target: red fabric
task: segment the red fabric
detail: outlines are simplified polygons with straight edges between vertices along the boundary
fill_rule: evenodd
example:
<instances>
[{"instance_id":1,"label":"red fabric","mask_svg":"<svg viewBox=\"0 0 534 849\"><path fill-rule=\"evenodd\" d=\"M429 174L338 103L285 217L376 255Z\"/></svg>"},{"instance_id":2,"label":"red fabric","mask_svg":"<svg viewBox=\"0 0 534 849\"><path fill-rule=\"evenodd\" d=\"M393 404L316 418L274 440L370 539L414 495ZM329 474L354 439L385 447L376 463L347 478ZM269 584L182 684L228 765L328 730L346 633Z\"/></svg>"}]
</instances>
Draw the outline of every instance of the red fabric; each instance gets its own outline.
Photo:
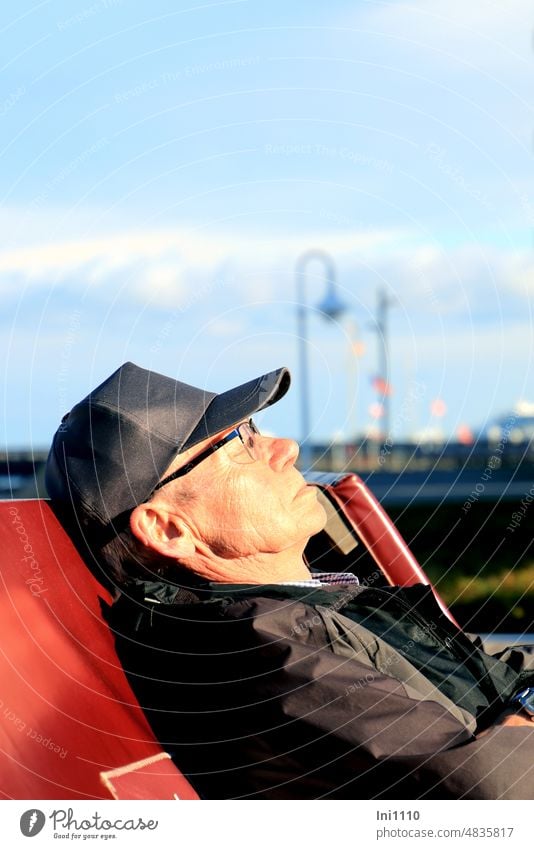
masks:
<instances>
[{"instance_id":1,"label":"red fabric","mask_svg":"<svg viewBox=\"0 0 534 849\"><path fill-rule=\"evenodd\" d=\"M115 799L143 800L152 799L187 800L197 800L198 796L182 775L178 773L168 754L162 753L161 755L130 764L112 771L101 773L101 779L104 785L108 788Z\"/></svg>"},{"instance_id":2,"label":"red fabric","mask_svg":"<svg viewBox=\"0 0 534 849\"><path fill-rule=\"evenodd\" d=\"M2 550L0 573L0 797L19 799L50 799L111 798L99 779L101 772L163 753L135 699L115 653L112 635L102 617L100 602L111 602L109 595L89 572L45 500L0 502L0 526Z\"/></svg>"}]
</instances>

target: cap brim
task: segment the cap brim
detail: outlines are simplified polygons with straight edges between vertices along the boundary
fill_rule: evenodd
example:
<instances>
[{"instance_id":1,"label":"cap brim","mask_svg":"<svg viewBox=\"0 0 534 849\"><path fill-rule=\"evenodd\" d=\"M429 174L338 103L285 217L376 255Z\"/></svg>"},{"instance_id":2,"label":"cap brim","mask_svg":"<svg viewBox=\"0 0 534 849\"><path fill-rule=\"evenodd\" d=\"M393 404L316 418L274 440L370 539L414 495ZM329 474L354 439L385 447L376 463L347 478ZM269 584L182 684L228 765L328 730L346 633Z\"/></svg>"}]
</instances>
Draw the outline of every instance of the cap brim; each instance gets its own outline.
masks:
<instances>
[{"instance_id":1,"label":"cap brim","mask_svg":"<svg viewBox=\"0 0 534 849\"><path fill-rule=\"evenodd\" d=\"M249 418L255 413L273 404L282 398L289 389L291 379L288 368L281 368L220 394L215 396L205 411L201 419L184 444L181 450L185 450L207 438L213 436L238 422Z\"/></svg>"}]
</instances>

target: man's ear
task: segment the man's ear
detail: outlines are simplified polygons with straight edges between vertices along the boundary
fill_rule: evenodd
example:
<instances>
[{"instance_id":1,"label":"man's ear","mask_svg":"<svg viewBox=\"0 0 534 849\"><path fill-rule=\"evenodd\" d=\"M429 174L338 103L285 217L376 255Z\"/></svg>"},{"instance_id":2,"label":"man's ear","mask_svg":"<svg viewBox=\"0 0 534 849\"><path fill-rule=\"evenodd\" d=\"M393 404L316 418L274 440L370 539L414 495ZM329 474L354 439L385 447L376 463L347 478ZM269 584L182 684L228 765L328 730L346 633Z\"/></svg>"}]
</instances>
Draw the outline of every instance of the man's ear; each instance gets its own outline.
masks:
<instances>
[{"instance_id":1,"label":"man's ear","mask_svg":"<svg viewBox=\"0 0 534 849\"><path fill-rule=\"evenodd\" d=\"M130 516L130 528L135 537L146 546L164 556L180 560L192 556L195 552L195 542L188 524L179 516L175 515L156 503L145 503L135 507Z\"/></svg>"}]
</instances>

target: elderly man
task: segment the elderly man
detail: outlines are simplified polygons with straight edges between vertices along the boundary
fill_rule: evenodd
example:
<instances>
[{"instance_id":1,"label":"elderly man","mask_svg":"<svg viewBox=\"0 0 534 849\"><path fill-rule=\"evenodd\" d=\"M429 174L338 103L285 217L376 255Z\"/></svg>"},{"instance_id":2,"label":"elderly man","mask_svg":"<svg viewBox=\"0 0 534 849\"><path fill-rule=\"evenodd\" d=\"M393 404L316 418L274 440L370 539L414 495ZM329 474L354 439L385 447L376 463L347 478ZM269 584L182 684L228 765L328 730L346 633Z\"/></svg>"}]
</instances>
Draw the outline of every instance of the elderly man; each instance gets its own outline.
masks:
<instances>
[{"instance_id":1,"label":"elderly man","mask_svg":"<svg viewBox=\"0 0 534 849\"><path fill-rule=\"evenodd\" d=\"M532 798L534 794L534 737L531 658L516 650L495 658L485 654L442 615L428 588L363 587L354 575L311 573L303 556L307 540L325 524L325 511L295 466L299 448L292 440L261 435L250 416L282 398L289 386L289 373L284 368L218 395L127 363L66 414L56 434L47 465L47 487L58 513L86 554L117 587L117 599L109 614L120 657L154 731L201 794L209 798Z\"/></svg>"}]
</instances>

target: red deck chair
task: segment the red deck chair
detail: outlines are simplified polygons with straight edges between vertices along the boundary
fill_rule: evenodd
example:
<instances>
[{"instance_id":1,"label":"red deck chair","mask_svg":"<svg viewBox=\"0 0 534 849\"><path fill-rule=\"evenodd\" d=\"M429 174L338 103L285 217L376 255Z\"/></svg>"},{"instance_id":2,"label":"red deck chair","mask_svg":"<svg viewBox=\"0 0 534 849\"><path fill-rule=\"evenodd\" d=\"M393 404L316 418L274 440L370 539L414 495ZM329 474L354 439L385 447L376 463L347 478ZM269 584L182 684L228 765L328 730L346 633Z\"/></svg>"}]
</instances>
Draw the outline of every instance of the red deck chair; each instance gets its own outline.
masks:
<instances>
[{"instance_id":1,"label":"red deck chair","mask_svg":"<svg viewBox=\"0 0 534 849\"><path fill-rule=\"evenodd\" d=\"M156 740L117 660L112 636L102 616L101 601L109 603L112 599L88 570L45 500L0 502L0 524L3 553L0 570L0 795L9 799L72 799L95 798L150 799L199 798Z\"/></svg>"},{"instance_id":2,"label":"red deck chair","mask_svg":"<svg viewBox=\"0 0 534 849\"><path fill-rule=\"evenodd\" d=\"M102 615L101 602L110 604L111 598L86 567L45 500L0 502L0 527L4 552L0 574L0 792L5 799L69 799L96 798L147 799L198 798L194 790L156 741L117 658L111 633ZM328 499L330 516L327 534L317 535L330 541L325 561L322 554L316 557L316 565L329 571L351 567L355 543L362 542L389 583L405 585L428 580L385 513L357 475L325 475L318 480ZM330 545L333 538L338 558Z\"/></svg>"}]
</instances>

